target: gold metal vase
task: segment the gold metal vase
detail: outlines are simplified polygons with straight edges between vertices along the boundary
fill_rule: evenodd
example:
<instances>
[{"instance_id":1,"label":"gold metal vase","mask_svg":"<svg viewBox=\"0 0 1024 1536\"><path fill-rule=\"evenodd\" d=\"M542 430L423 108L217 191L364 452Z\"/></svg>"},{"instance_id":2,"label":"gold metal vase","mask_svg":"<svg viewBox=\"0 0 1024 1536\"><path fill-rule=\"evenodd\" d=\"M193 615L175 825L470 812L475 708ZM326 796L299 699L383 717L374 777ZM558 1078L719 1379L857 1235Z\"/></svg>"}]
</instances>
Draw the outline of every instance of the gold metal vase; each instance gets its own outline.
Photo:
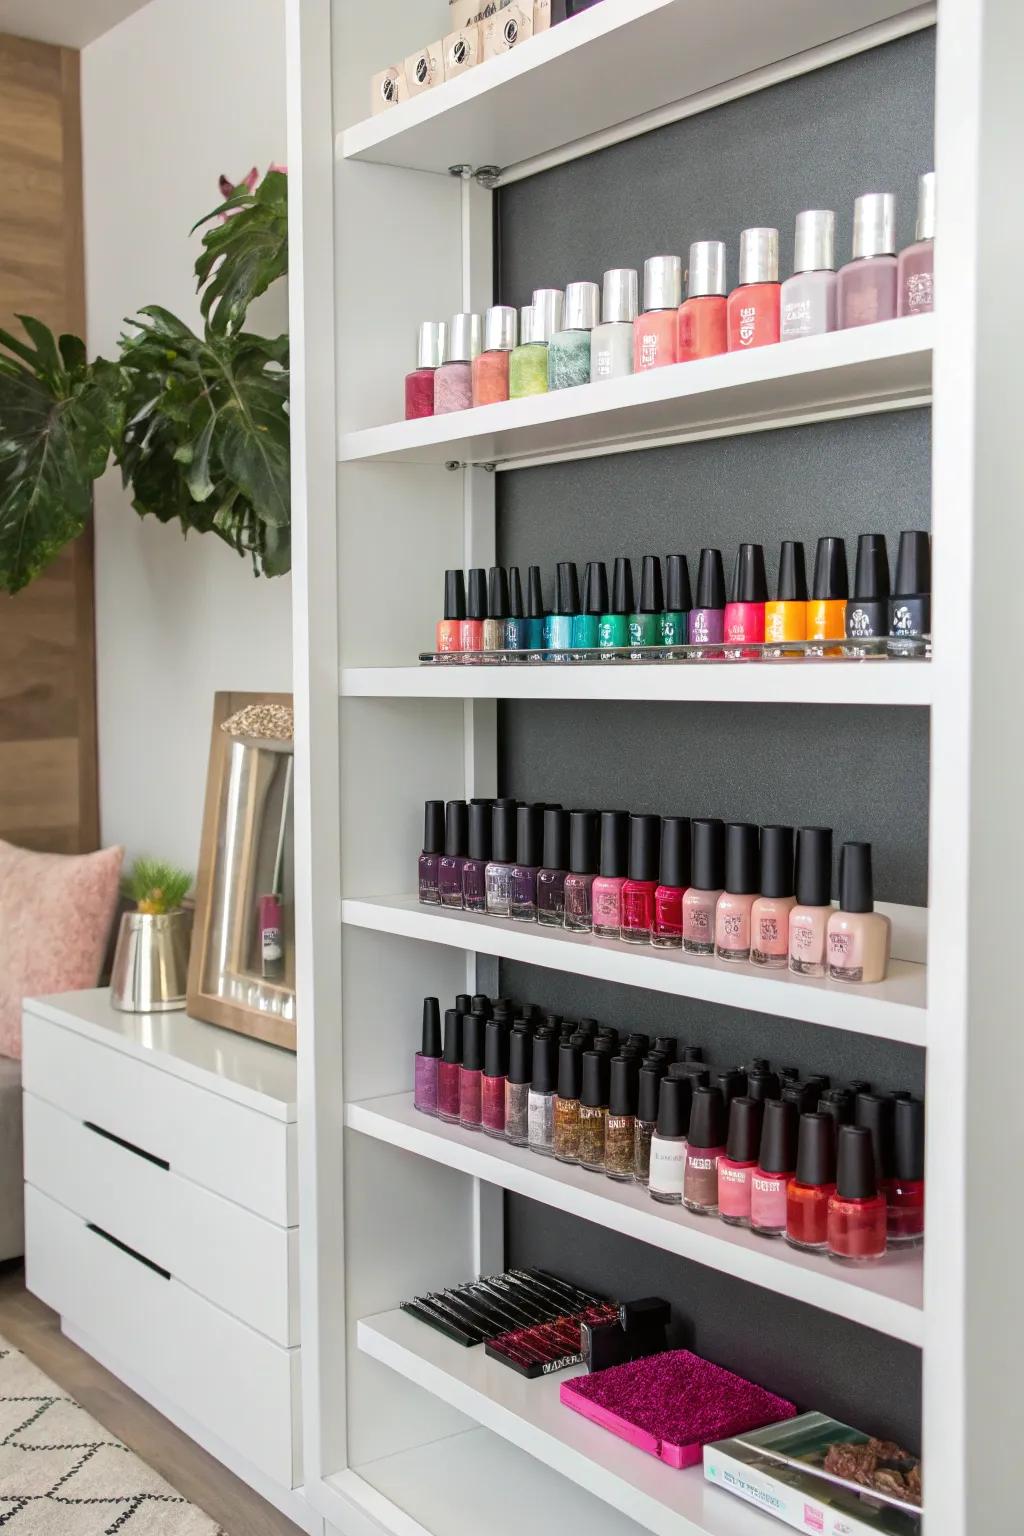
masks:
<instances>
[{"instance_id":1,"label":"gold metal vase","mask_svg":"<svg viewBox=\"0 0 1024 1536\"><path fill-rule=\"evenodd\" d=\"M192 921L192 911L180 909L163 915L128 912L122 917L112 973L111 1002L120 1011L145 1013L171 1011L185 1008Z\"/></svg>"}]
</instances>

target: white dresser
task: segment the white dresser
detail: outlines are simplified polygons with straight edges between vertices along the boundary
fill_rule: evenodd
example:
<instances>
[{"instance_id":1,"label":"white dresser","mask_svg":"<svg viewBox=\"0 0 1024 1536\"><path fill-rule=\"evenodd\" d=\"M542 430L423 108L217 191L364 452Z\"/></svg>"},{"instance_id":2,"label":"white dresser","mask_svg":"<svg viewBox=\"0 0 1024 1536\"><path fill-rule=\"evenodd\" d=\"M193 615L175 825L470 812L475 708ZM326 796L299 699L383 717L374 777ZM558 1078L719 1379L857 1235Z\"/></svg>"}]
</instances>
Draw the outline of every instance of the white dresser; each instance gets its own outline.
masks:
<instances>
[{"instance_id":1,"label":"white dresser","mask_svg":"<svg viewBox=\"0 0 1024 1536\"><path fill-rule=\"evenodd\" d=\"M307 1531L322 1529L302 1499L295 1058L283 1051L177 1014L121 1014L111 1008L106 990L26 1001L24 1019L24 1085L27 1287L60 1314L64 1332Z\"/></svg>"}]
</instances>

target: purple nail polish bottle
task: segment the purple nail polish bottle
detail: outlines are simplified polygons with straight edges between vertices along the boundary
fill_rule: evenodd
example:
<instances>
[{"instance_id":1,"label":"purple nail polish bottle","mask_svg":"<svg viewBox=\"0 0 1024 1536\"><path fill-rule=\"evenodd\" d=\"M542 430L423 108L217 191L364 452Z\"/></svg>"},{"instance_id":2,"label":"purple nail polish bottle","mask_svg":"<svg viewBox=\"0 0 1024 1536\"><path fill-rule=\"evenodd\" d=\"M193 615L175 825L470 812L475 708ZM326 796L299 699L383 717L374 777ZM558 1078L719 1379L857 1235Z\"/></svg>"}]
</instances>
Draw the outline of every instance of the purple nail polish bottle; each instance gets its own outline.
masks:
<instances>
[{"instance_id":1,"label":"purple nail polish bottle","mask_svg":"<svg viewBox=\"0 0 1024 1536\"><path fill-rule=\"evenodd\" d=\"M442 1054L439 1003L437 997L425 997L423 1004L422 1047L415 1057L414 1103L416 1109L428 1115L437 1116L438 1064Z\"/></svg>"},{"instance_id":2,"label":"purple nail polish bottle","mask_svg":"<svg viewBox=\"0 0 1024 1536\"><path fill-rule=\"evenodd\" d=\"M537 805L522 805L517 809L517 836L516 859L511 878L510 916L515 920L535 922L537 918L537 883L542 847L542 820L544 807Z\"/></svg>"},{"instance_id":3,"label":"purple nail polish bottle","mask_svg":"<svg viewBox=\"0 0 1024 1536\"><path fill-rule=\"evenodd\" d=\"M439 875L439 891L442 906L461 909L463 905L463 871L467 846L468 807L466 802L460 800L447 802L446 813L444 853L440 860Z\"/></svg>"},{"instance_id":4,"label":"purple nail polish bottle","mask_svg":"<svg viewBox=\"0 0 1024 1536\"><path fill-rule=\"evenodd\" d=\"M542 925L562 928L564 912L564 886L568 867L569 813L559 808L547 808L544 813L543 848L542 852L543 866L537 873L537 920Z\"/></svg>"},{"instance_id":5,"label":"purple nail polish bottle","mask_svg":"<svg viewBox=\"0 0 1024 1536\"><path fill-rule=\"evenodd\" d=\"M463 868L463 903L465 910L480 913L486 912L486 868L491 856L492 839L491 835L492 813L492 802L488 800L477 800L470 803L468 814L468 856Z\"/></svg>"},{"instance_id":6,"label":"purple nail polish bottle","mask_svg":"<svg viewBox=\"0 0 1024 1536\"><path fill-rule=\"evenodd\" d=\"M445 810L443 801L431 800L425 802L424 834L423 849L419 857L418 874L419 900L421 904L440 905L439 882L439 865L444 846L444 832Z\"/></svg>"},{"instance_id":7,"label":"purple nail polish bottle","mask_svg":"<svg viewBox=\"0 0 1024 1536\"><path fill-rule=\"evenodd\" d=\"M724 636L725 583L722 555L718 549L704 548L700 555L695 606L690 612L688 618L688 637L690 645L707 645L721 642Z\"/></svg>"}]
</instances>

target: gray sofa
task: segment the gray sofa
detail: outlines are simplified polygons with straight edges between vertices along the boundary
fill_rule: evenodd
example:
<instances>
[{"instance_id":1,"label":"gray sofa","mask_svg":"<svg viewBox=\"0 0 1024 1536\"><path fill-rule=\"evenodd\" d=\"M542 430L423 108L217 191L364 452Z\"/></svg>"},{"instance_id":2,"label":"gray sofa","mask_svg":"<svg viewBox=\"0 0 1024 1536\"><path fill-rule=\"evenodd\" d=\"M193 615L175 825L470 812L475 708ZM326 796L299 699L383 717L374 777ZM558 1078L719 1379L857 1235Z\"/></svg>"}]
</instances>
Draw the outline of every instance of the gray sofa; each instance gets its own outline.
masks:
<instances>
[{"instance_id":1,"label":"gray sofa","mask_svg":"<svg viewBox=\"0 0 1024 1536\"><path fill-rule=\"evenodd\" d=\"M20 1062L0 1056L0 1261L21 1256L24 1251L21 1066Z\"/></svg>"}]
</instances>

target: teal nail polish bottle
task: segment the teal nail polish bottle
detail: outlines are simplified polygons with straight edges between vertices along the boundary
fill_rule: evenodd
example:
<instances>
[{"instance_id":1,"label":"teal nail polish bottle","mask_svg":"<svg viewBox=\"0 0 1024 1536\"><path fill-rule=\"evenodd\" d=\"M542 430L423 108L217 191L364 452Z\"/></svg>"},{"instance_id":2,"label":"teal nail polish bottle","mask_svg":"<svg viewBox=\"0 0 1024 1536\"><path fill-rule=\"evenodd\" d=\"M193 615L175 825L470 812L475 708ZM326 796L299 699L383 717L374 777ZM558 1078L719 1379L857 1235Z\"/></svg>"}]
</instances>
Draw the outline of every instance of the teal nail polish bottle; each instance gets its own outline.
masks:
<instances>
[{"instance_id":1,"label":"teal nail polish bottle","mask_svg":"<svg viewBox=\"0 0 1024 1536\"><path fill-rule=\"evenodd\" d=\"M687 632L688 614L693 605L687 561L685 555L669 555L666 561L666 579L665 608L660 617L659 643L668 646L683 645L687 643Z\"/></svg>"},{"instance_id":2,"label":"teal nail polish bottle","mask_svg":"<svg viewBox=\"0 0 1024 1536\"><path fill-rule=\"evenodd\" d=\"M556 590L554 611L546 617L544 625L545 649L552 652L563 652L571 649L574 620L580 610L578 575L575 562L559 562L556 571ZM564 660L562 655L550 659Z\"/></svg>"},{"instance_id":3,"label":"teal nail polish bottle","mask_svg":"<svg viewBox=\"0 0 1024 1536\"><path fill-rule=\"evenodd\" d=\"M528 568L528 587L526 620L525 645L528 650L539 652L543 650L546 614L544 607L541 572L539 566L533 565Z\"/></svg>"},{"instance_id":4,"label":"teal nail polish bottle","mask_svg":"<svg viewBox=\"0 0 1024 1536\"><path fill-rule=\"evenodd\" d=\"M520 571L518 567L511 567L508 571L508 615L505 625L505 650L513 652L523 651L526 647L527 642Z\"/></svg>"},{"instance_id":5,"label":"teal nail polish bottle","mask_svg":"<svg viewBox=\"0 0 1024 1536\"><path fill-rule=\"evenodd\" d=\"M617 557L614 565L611 607L600 616L598 644L600 648L623 648L629 644L629 616L633 608L634 594L631 563L627 557Z\"/></svg>"},{"instance_id":6,"label":"teal nail polish bottle","mask_svg":"<svg viewBox=\"0 0 1024 1536\"><path fill-rule=\"evenodd\" d=\"M608 586L606 569L603 562L593 561L588 563L585 571L582 610L576 617L573 624L573 648L578 649L598 648L600 621L608 606Z\"/></svg>"},{"instance_id":7,"label":"teal nail polish bottle","mask_svg":"<svg viewBox=\"0 0 1024 1536\"><path fill-rule=\"evenodd\" d=\"M664 599L660 558L649 555L643 557L640 600L637 610L629 615L629 644L633 646L651 646L660 642L660 621L664 608Z\"/></svg>"}]
</instances>

